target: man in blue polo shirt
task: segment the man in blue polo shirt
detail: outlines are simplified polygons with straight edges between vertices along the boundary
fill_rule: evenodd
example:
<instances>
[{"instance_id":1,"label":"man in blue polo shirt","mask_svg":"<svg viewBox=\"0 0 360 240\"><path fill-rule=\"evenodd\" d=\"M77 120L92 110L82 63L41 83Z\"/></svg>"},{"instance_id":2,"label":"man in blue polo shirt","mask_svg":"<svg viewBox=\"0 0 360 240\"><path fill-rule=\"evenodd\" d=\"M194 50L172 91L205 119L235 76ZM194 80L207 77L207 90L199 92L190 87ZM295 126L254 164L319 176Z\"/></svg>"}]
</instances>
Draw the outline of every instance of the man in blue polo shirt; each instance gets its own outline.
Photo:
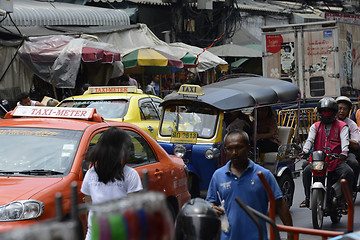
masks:
<instances>
[{"instance_id":1,"label":"man in blue polo shirt","mask_svg":"<svg viewBox=\"0 0 360 240\"><path fill-rule=\"evenodd\" d=\"M206 200L210 202L219 216L226 214L230 225L227 231L223 231L221 235L221 240L228 239L235 240L244 239L249 240L258 239L259 235L257 226L235 201L235 198L238 197L247 205L263 214L267 214L269 199L265 189L257 175L257 171L262 171L266 179L270 185L274 194L276 202L276 209L284 225L292 226L292 219L287 205L282 196L282 193L274 177L270 171L256 164L247 157L251 147L248 135L242 130L235 129L227 134L224 139L226 155L228 160L227 164L216 171L213 175L210 183ZM219 207L222 200L225 201L224 207L225 211ZM265 222L261 221L264 231L266 228ZM288 234L288 239L293 239L292 234ZM264 239L267 239L267 230L264 234Z\"/></svg>"}]
</instances>

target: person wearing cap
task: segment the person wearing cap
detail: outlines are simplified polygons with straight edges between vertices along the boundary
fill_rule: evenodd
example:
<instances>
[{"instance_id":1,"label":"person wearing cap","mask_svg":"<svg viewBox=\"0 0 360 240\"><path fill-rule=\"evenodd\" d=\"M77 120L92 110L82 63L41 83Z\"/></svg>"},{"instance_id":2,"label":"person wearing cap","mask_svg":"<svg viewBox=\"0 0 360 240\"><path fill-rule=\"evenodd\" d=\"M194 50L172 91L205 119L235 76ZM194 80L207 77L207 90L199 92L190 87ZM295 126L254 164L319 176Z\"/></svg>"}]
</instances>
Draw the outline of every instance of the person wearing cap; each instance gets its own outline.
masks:
<instances>
[{"instance_id":1,"label":"person wearing cap","mask_svg":"<svg viewBox=\"0 0 360 240\"><path fill-rule=\"evenodd\" d=\"M338 111L337 118L347 124L349 129L349 151L348 156L346 160L346 162L352 169L354 173L355 178L354 180L353 189L357 189L358 175L359 177L360 168L359 161L358 163L357 157L360 146L359 147L360 137L360 132L358 127L354 121L349 118L348 118L350 110L352 107L352 103L351 101L348 97L344 96L339 96L336 100L336 101L338 105Z\"/></svg>"}]
</instances>

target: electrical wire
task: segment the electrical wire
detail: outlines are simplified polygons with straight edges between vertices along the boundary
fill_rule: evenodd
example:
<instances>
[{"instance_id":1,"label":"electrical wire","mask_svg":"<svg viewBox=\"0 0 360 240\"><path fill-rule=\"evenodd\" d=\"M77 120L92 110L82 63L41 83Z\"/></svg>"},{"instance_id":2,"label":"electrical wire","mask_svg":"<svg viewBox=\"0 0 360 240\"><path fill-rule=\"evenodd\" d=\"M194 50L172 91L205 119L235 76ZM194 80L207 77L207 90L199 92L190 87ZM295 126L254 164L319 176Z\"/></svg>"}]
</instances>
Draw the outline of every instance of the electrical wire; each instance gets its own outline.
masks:
<instances>
[{"instance_id":1,"label":"electrical wire","mask_svg":"<svg viewBox=\"0 0 360 240\"><path fill-rule=\"evenodd\" d=\"M11 16L11 14L8 14L9 17L11 21L17 30L20 36L23 36L17 25L16 25Z\"/></svg>"},{"instance_id":2,"label":"electrical wire","mask_svg":"<svg viewBox=\"0 0 360 240\"><path fill-rule=\"evenodd\" d=\"M178 19L182 17L185 21L187 19L196 21L194 23L202 22L201 27L200 24L195 25L196 29L196 32L186 31L186 22L177 27L172 28L179 39L178 40L201 47L208 46L212 43L214 38L223 35L223 38L219 41L215 43L215 45L220 44L226 39L231 38L240 27L241 19L240 11L236 9L237 4L235 0L230 0L229 4L214 2L214 6L211 12L209 10L201 9L197 9L196 5L186 0L181 4L176 4L176 7L171 10L174 15L179 15ZM179 11L181 7L182 14L180 16ZM223 29L223 31L219 33L219 29ZM176 24L172 25L176 26Z\"/></svg>"}]
</instances>

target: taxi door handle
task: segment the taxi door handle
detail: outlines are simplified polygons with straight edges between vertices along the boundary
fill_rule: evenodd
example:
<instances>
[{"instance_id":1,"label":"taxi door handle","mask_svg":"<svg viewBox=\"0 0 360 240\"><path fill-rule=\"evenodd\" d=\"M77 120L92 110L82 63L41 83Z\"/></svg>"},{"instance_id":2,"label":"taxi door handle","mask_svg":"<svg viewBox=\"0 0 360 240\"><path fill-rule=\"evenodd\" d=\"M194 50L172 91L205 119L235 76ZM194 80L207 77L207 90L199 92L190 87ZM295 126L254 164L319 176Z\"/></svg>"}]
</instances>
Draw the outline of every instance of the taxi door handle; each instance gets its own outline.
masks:
<instances>
[{"instance_id":1,"label":"taxi door handle","mask_svg":"<svg viewBox=\"0 0 360 240\"><path fill-rule=\"evenodd\" d=\"M159 179L163 173L163 171L157 169L157 171L156 169L154 175L158 177Z\"/></svg>"},{"instance_id":2,"label":"taxi door handle","mask_svg":"<svg viewBox=\"0 0 360 240\"><path fill-rule=\"evenodd\" d=\"M152 126L147 126L147 128L152 134L154 130Z\"/></svg>"}]
</instances>

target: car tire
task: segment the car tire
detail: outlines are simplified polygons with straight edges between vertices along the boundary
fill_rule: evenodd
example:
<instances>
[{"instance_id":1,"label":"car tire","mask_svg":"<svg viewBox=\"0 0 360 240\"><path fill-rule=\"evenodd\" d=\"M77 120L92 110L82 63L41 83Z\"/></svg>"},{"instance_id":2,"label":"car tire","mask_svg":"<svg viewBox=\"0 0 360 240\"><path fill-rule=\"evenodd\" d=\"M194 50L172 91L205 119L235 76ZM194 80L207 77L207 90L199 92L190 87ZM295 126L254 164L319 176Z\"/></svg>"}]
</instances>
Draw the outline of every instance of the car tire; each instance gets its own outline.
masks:
<instances>
[{"instance_id":1,"label":"car tire","mask_svg":"<svg viewBox=\"0 0 360 240\"><path fill-rule=\"evenodd\" d=\"M191 198L195 198L200 197L200 182L199 178L195 174L191 173L190 172L188 181L189 183L189 192L191 196Z\"/></svg>"},{"instance_id":2,"label":"car tire","mask_svg":"<svg viewBox=\"0 0 360 240\"><path fill-rule=\"evenodd\" d=\"M171 200L167 199L166 204L167 202L167 207L169 211L171 219L173 222L174 223L175 223L177 215L175 209L174 205L172 204Z\"/></svg>"}]
</instances>

